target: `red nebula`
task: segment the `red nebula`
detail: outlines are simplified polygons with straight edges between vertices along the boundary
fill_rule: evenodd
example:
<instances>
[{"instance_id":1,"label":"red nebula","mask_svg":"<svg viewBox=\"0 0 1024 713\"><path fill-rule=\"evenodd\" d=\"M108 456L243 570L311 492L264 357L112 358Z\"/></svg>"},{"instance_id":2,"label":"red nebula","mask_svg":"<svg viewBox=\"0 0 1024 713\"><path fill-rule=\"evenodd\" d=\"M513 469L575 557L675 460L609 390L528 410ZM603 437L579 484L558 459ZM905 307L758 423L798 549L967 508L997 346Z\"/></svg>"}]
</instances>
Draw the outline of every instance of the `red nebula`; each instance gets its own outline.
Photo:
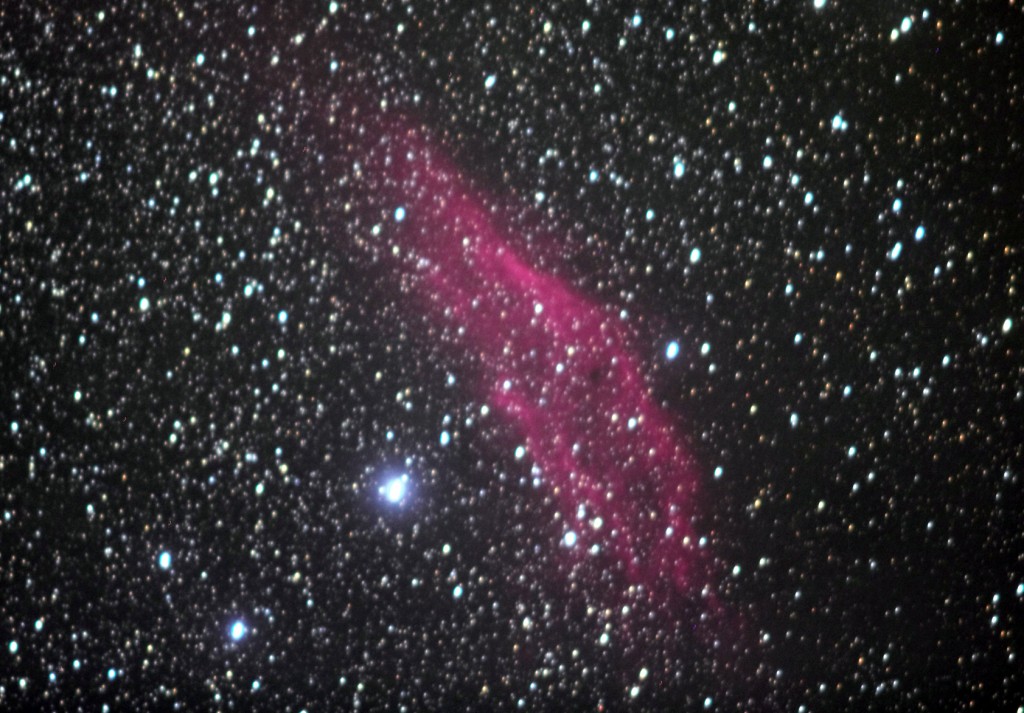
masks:
<instances>
[{"instance_id":1,"label":"red nebula","mask_svg":"<svg viewBox=\"0 0 1024 713\"><path fill-rule=\"evenodd\" d=\"M361 169L369 173L387 226L377 231L380 253L400 254L414 304L423 305L431 329L471 357L490 406L514 428L556 499L560 513L576 534L571 556L585 558L592 549L612 559L630 583L651 591L691 593L705 584L694 574L699 554L691 520L698 474L671 419L652 399L640 359L630 348L628 330L618 316L581 294L562 279L537 270L516 253L491 212L454 167L418 131L393 120L380 121L376 129L377 143L368 149Z\"/></svg>"}]
</instances>

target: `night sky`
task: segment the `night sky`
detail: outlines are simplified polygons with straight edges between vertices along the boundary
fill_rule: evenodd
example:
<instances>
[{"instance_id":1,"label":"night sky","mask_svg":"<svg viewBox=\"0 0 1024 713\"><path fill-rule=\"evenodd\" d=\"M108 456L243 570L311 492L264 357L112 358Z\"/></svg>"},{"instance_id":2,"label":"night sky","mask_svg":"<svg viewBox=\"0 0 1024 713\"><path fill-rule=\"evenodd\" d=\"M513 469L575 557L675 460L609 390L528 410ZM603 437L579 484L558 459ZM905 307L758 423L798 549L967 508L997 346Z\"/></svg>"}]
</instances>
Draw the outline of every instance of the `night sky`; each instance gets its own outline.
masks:
<instances>
[{"instance_id":1,"label":"night sky","mask_svg":"<svg viewBox=\"0 0 1024 713\"><path fill-rule=\"evenodd\" d=\"M458 710L645 711L1020 710L1024 703L1024 309L1024 24L1019 2L517 2L13 2L0 5L0 705L11 710Z\"/></svg>"}]
</instances>

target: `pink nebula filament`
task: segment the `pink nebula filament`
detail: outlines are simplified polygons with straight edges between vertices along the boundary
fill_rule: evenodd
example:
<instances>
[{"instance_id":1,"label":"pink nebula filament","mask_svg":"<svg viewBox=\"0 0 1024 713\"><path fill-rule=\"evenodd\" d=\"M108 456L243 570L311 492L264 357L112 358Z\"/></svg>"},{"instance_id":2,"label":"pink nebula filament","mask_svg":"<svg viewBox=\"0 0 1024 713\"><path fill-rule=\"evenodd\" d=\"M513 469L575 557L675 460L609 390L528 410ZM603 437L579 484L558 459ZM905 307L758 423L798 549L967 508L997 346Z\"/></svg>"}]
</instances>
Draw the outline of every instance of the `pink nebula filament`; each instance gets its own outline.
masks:
<instances>
[{"instance_id":1,"label":"pink nebula filament","mask_svg":"<svg viewBox=\"0 0 1024 713\"><path fill-rule=\"evenodd\" d=\"M402 216L387 229L395 242L388 249L399 253L412 271L411 292L419 304L425 305L429 324L473 359L489 404L512 426L555 497L561 517L574 534L568 538L573 556L583 558L600 551L624 573L629 583L655 591L689 592L702 583L692 580L698 556L691 520L697 473L670 416L654 403L639 359L630 348L628 331L618 316L582 295L563 280L534 268L515 252L491 212L454 169L417 132L407 128L384 132L369 161L380 170L389 189L378 198L395 203L381 212Z\"/></svg>"}]
</instances>

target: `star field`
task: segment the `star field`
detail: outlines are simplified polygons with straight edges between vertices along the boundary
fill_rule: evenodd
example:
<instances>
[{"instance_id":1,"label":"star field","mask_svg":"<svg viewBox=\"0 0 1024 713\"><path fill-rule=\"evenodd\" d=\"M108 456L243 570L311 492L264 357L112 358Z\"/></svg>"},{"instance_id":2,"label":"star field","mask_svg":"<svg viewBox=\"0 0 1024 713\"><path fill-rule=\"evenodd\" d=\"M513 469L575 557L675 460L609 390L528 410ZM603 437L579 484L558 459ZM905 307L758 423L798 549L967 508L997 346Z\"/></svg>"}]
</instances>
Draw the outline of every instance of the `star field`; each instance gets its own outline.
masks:
<instances>
[{"instance_id":1,"label":"star field","mask_svg":"<svg viewBox=\"0 0 1024 713\"><path fill-rule=\"evenodd\" d=\"M1022 299L1022 21L1019 3L921 5L804 0L795 3L337 2L6 3L0 10L0 702L3 710L785 710L1021 710L1024 605Z\"/></svg>"}]
</instances>

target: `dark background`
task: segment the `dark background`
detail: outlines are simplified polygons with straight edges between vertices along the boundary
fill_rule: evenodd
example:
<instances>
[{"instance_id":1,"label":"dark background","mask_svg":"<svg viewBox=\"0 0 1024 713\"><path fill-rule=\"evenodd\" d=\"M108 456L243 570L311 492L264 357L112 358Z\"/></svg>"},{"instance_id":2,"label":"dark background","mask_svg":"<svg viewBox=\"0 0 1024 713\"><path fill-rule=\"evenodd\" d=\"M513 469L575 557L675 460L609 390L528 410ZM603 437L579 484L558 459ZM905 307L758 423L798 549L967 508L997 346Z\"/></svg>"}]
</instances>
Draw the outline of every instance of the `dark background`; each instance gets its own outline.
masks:
<instances>
[{"instance_id":1,"label":"dark background","mask_svg":"<svg viewBox=\"0 0 1024 713\"><path fill-rule=\"evenodd\" d=\"M119 3L3 3L0 23L0 708L29 709L512 710L839 710L1016 710L1020 705L1024 580L1021 481L1022 114L1021 10L1011 3L914 5L884 3L591 3ZM358 189L352 108L382 105L416 123L489 204L522 254L617 314L626 308L653 392L680 425L702 473L696 526L717 563L708 583L729 613L735 652L687 635L700 607L624 616L612 581L564 562L551 498L512 454L516 437L500 419L484 417L464 359L432 340L389 261L357 244L376 219L374 198ZM390 473L410 474L409 500L389 507L377 490ZM675 362L663 358L670 339L682 346ZM238 643L228 635L235 620L248 628Z\"/></svg>"}]
</instances>

